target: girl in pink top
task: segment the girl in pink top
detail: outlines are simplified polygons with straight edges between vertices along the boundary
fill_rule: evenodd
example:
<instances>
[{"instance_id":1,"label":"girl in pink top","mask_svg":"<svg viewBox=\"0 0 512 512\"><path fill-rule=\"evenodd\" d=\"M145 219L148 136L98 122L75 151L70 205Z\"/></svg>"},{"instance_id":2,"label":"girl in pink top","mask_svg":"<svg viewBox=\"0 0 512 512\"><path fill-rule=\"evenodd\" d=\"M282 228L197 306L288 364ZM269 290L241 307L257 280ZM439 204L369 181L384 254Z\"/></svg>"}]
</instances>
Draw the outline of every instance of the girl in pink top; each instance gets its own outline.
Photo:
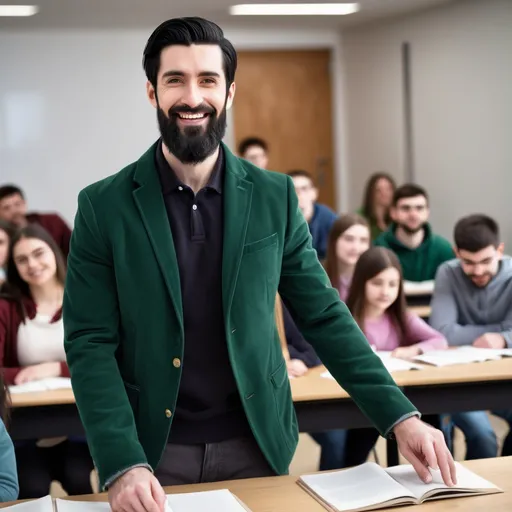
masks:
<instances>
[{"instance_id":1,"label":"girl in pink top","mask_svg":"<svg viewBox=\"0 0 512 512\"><path fill-rule=\"evenodd\" d=\"M333 225L329 234L325 264L326 271L333 287L339 290L341 301L346 301L350 287L355 266L361 254L369 248L370 244L370 231L368 223L363 217L357 214L346 214L337 218Z\"/></svg>"},{"instance_id":2,"label":"girl in pink top","mask_svg":"<svg viewBox=\"0 0 512 512\"><path fill-rule=\"evenodd\" d=\"M391 351L395 357L410 358L433 349L444 349L448 347L446 339L420 318L407 310L403 285L402 270L398 259L394 253L384 247L373 247L361 255L356 265L347 304L357 322L372 345L379 351ZM358 465L365 462L379 435L376 429L371 428L351 430L347 434L345 461L347 467Z\"/></svg>"}]
</instances>

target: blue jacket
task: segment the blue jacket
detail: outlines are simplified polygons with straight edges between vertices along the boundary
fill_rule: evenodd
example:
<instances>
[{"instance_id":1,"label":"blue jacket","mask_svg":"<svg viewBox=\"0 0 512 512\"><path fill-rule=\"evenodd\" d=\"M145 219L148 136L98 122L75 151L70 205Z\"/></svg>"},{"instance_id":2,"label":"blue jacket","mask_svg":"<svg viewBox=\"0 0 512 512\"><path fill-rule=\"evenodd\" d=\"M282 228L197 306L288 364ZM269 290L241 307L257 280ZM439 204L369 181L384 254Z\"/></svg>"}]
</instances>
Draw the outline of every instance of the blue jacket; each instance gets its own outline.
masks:
<instances>
[{"instance_id":1,"label":"blue jacket","mask_svg":"<svg viewBox=\"0 0 512 512\"><path fill-rule=\"evenodd\" d=\"M18 498L19 488L18 483L16 462L15 457L13 444L2 420L0 418L0 502L14 501Z\"/></svg>"},{"instance_id":2,"label":"blue jacket","mask_svg":"<svg viewBox=\"0 0 512 512\"><path fill-rule=\"evenodd\" d=\"M309 223L309 228L312 238L313 247L317 252L319 260L323 260L326 256L327 245L328 241L328 236L332 226L337 217L335 213L328 207L317 202L314 207L314 211L313 216Z\"/></svg>"}]
</instances>

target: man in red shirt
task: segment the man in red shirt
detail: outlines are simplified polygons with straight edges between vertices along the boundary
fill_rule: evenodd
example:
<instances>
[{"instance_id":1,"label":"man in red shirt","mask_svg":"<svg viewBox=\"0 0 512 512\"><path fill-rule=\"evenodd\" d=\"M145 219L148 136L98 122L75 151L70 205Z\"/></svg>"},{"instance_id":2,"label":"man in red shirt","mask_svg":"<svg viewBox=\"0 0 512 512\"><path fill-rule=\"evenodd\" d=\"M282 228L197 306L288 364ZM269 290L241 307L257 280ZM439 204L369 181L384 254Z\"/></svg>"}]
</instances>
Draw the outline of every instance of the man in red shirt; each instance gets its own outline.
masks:
<instances>
[{"instance_id":1,"label":"man in red shirt","mask_svg":"<svg viewBox=\"0 0 512 512\"><path fill-rule=\"evenodd\" d=\"M47 230L57 243L63 253L64 257L67 258L69 251L69 246L71 234L71 229L63 219L58 214L52 213L45 213L27 212L27 206L23 191L19 187L12 185L5 185L0 187L0 219L8 222L19 228L23 227L28 224L37 223Z\"/></svg>"}]
</instances>

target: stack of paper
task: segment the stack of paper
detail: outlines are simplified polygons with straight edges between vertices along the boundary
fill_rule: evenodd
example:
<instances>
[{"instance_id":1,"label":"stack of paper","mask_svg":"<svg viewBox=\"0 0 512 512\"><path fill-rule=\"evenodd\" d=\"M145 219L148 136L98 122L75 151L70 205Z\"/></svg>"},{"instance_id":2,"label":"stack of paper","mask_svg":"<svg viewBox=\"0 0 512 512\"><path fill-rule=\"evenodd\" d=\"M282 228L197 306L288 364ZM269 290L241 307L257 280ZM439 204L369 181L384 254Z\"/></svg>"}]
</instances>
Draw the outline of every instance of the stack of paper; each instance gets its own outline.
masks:
<instances>
[{"instance_id":1,"label":"stack of paper","mask_svg":"<svg viewBox=\"0 0 512 512\"><path fill-rule=\"evenodd\" d=\"M20 385L9 386L9 390L11 394L22 393L41 392L60 389L71 389L71 380L68 378L58 377L56 378L51 378L28 382Z\"/></svg>"},{"instance_id":2,"label":"stack of paper","mask_svg":"<svg viewBox=\"0 0 512 512\"><path fill-rule=\"evenodd\" d=\"M167 512L251 512L248 508L236 497L228 490L221 490L167 495ZM56 499L56 512L110 512L110 507L108 503L104 502L90 502L72 501ZM22 512L32 512L30 511L19 511Z\"/></svg>"},{"instance_id":3,"label":"stack of paper","mask_svg":"<svg viewBox=\"0 0 512 512\"><path fill-rule=\"evenodd\" d=\"M432 483L426 484L422 482L411 465L402 465L385 469L371 462L354 468L340 471L302 476L298 481L299 485L303 488L329 510L337 512L357 512L373 510L401 505L420 504L427 501L445 498L452 498L504 492L491 483L473 473L458 463L456 463L458 485L450 488L444 484L439 471L431 471L433 478Z\"/></svg>"},{"instance_id":4,"label":"stack of paper","mask_svg":"<svg viewBox=\"0 0 512 512\"><path fill-rule=\"evenodd\" d=\"M432 351L415 357L414 360L420 362L440 367L444 366L482 362L492 360L499 360L502 356L507 354L505 352L491 349L482 349L469 346L465 346L446 350Z\"/></svg>"},{"instance_id":5,"label":"stack of paper","mask_svg":"<svg viewBox=\"0 0 512 512\"><path fill-rule=\"evenodd\" d=\"M404 292L407 296L428 295L432 295L434 290L434 283L433 279L428 281L416 282L408 281L404 281Z\"/></svg>"},{"instance_id":6,"label":"stack of paper","mask_svg":"<svg viewBox=\"0 0 512 512\"><path fill-rule=\"evenodd\" d=\"M3 508L5 510L11 512L54 512L53 501L50 495L39 499L27 501Z\"/></svg>"}]
</instances>

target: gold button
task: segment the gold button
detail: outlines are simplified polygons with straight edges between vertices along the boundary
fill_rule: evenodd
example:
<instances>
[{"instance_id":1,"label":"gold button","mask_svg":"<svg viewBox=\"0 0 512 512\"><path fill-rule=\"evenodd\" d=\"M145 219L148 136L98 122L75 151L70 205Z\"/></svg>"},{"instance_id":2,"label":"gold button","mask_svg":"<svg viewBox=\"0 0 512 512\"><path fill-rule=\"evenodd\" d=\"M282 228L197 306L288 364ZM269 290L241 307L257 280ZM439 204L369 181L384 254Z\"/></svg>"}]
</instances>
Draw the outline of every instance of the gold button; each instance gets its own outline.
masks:
<instances>
[{"instance_id":1,"label":"gold button","mask_svg":"<svg viewBox=\"0 0 512 512\"><path fill-rule=\"evenodd\" d=\"M172 412L168 409L166 409L165 412L165 414L167 418L171 418L172 414Z\"/></svg>"},{"instance_id":2,"label":"gold button","mask_svg":"<svg viewBox=\"0 0 512 512\"><path fill-rule=\"evenodd\" d=\"M175 368L179 368L181 366L181 362L179 358L174 358L173 361L173 365Z\"/></svg>"}]
</instances>

